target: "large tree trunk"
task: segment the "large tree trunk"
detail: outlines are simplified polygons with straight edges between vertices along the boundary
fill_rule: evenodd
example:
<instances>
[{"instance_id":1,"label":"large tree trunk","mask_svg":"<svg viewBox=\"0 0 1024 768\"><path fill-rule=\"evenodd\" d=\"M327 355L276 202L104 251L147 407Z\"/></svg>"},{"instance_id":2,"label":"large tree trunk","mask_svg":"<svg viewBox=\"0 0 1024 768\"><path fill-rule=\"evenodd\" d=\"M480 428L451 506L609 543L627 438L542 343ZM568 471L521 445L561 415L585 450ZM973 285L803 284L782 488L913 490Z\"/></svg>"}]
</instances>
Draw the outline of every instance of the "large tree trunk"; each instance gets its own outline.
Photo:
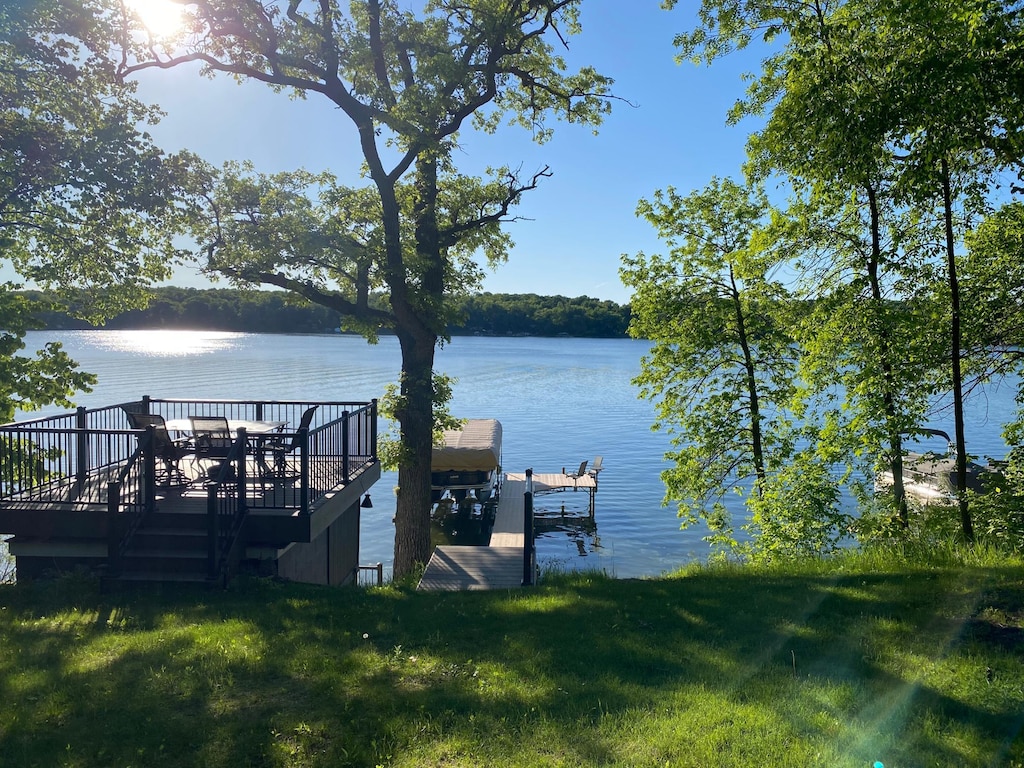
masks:
<instances>
[{"instance_id":1,"label":"large tree trunk","mask_svg":"<svg viewBox=\"0 0 1024 768\"><path fill-rule=\"evenodd\" d=\"M968 543L974 540L973 526L968 505L966 463L967 459L963 405L963 388L961 364L961 348L962 344L959 289L956 264L955 247L952 219L952 198L949 165L944 157L941 164L947 264L951 307L951 339L950 356L952 379L956 453L957 497L963 537Z\"/></svg>"},{"instance_id":2,"label":"large tree trunk","mask_svg":"<svg viewBox=\"0 0 1024 768\"><path fill-rule=\"evenodd\" d=\"M394 575L398 579L411 572L418 564L425 563L430 555L430 471L433 436L433 390L432 377L436 337L426 333L414 334L400 329L398 333L402 352L401 407L398 414L402 446L402 458L399 466L395 526Z\"/></svg>"},{"instance_id":3,"label":"large tree trunk","mask_svg":"<svg viewBox=\"0 0 1024 768\"><path fill-rule=\"evenodd\" d=\"M420 276L419 297L393 305L397 320L396 328L402 351L401 407L398 413L403 451L399 469L399 486L397 502L394 574L398 579L413 570L418 563L426 563L430 555L430 482L433 441L433 411L434 407L433 366L438 333L443 329L444 283L445 260L439 242L436 208L438 188L436 159L425 151L417 161L415 182L417 198L414 208L416 249Z\"/></svg>"}]
</instances>

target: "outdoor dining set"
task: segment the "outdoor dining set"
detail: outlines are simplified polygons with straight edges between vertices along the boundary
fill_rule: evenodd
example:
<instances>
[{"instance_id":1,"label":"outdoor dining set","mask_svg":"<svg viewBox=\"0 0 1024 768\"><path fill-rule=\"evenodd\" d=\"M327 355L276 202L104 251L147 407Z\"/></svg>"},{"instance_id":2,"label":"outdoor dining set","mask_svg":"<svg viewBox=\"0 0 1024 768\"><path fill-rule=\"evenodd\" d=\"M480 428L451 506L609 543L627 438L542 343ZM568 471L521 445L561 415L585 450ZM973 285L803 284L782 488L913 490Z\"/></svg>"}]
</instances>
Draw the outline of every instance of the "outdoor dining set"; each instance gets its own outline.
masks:
<instances>
[{"instance_id":1,"label":"outdoor dining set","mask_svg":"<svg viewBox=\"0 0 1024 768\"><path fill-rule=\"evenodd\" d=\"M197 415L166 420L160 415L125 411L132 429L146 430L152 437L152 451L157 464L156 483L161 486L182 488L219 480L234 480L236 476L236 461L251 459L253 480L260 483L294 480L298 476L290 466L289 457L301 447L318 406L306 408L294 431L285 431L288 421L272 420L230 419L216 415Z\"/></svg>"}]
</instances>

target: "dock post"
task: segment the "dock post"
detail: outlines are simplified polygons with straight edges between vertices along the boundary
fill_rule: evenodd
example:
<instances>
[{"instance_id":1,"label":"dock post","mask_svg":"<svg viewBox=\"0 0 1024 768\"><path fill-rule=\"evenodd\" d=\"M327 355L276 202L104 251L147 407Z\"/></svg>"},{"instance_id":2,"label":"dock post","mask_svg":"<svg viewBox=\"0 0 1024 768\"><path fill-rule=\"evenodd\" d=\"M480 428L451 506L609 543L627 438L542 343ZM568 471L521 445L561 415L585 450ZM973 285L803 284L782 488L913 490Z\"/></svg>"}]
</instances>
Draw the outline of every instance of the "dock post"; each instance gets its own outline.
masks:
<instances>
[{"instance_id":1,"label":"dock post","mask_svg":"<svg viewBox=\"0 0 1024 768\"><path fill-rule=\"evenodd\" d=\"M535 548L533 502L533 468L526 470L526 489L524 495L524 534L523 545L524 549L523 564L523 575L522 586L529 586L533 584L535 571Z\"/></svg>"}]
</instances>

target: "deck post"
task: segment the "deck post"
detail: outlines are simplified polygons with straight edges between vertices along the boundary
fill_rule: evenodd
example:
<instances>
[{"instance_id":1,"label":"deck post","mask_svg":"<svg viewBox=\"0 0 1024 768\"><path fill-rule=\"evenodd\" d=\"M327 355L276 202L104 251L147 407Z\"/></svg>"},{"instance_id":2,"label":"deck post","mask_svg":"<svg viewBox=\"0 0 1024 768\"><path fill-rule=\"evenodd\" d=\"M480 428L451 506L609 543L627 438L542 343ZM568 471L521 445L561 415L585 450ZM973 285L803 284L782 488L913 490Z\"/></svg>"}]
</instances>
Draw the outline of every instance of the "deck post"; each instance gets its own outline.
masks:
<instances>
[{"instance_id":1,"label":"deck post","mask_svg":"<svg viewBox=\"0 0 1024 768\"><path fill-rule=\"evenodd\" d=\"M347 485L350 481L350 440L349 431L350 415L347 410L342 412L342 452L343 474L343 482Z\"/></svg>"},{"instance_id":2,"label":"deck post","mask_svg":"<svg viewBox=\"0 0 1024 768\"><path fill-rule=\"evenodd\" d=\"M236 473L236 489L239 511L246 505L246 493L247 469L246 460L249 454L247 432L246 428L239 428L237 431L237 439L241 443L242 447L241 455L238 460L238 469Z\"/></svg>"},{"instance_id":3,"label":"deck post","mask_svg":"<svg viewBox=\"0 0 1024 768\"><path fill-rule=\"evenodd\" d=\"M219 528L218 499L220 483L212 483L207 486L207 530L208 540L207 544L208 572L208 579L213 580L217 578L219 567L218 557L219 539Z\"/></svg>"},{"instance_id":4,"label":"deck post","mask_svg":"<svg viewBox=\"0 0 1024 768\"><path fill-rule=\"evenodd\" d=\"M90 463L90 451L86 409L80 406L76 411L76 480L80 488L84 486L88 478Z\"/></svg>"},{"instance_id":5,"label":"deck post","mask_svg":"<svg viewBox=\"0 0 1024 768\"><path fill-rule=\"evenodd\" d=\"M370 427L371 455L374 462L377 462L377 431L378 427L377 423L378 415L378 401L375 397L372 402L370 421Z\"/></svg>"},{"instance_id":6,"label":"deck post","mask_svg":"<svg viewBox=\"0 0 1024 768\"><path fill-rule=\"evenodd\" d=\"M297 438L299 442L300 460L300 504L301 514L309 514L310 465L309 454L309 435L308 430L303 430L297 433ZM347 465L345 471L347 479Z\"/></svg>"},{"instance_id":7,"label":"deck post","mask_svg":"<svg viewBox=\"0 0 1024 768\"><path fill-rule=\"evenodd\" d=\"M143 453L143 469L145 486L148 499L152 493L155 499L156 474L156 458L155 454L156 438L155 426L150 425L145 428L145 447Z\"/></svg>"},{"instance_id":8,"label":"deck post","mask_svg":"<svg viewBox=\"0 0 1024 768\"><path fill-rule=\"evenodd\" d=\"M534 583L535 563L533 497L533 469L526 469L526 489L524 495L524 521L523 560L523 573L522 586L530 586Z\"/></svg>"},{"instance_id":9,"label":"deck post","mask_svg":"<svg viewBox=\"0 0 1024 768\"><path fill-rule=\"evenodd\" d=\"M121 483L117 481L110 481L108 485L107 512L108 532L107 576L119 576L122 570L121 541L123 533L122 528L122 519L120 513L120 505Z\"/></svg>"}]
</instances>

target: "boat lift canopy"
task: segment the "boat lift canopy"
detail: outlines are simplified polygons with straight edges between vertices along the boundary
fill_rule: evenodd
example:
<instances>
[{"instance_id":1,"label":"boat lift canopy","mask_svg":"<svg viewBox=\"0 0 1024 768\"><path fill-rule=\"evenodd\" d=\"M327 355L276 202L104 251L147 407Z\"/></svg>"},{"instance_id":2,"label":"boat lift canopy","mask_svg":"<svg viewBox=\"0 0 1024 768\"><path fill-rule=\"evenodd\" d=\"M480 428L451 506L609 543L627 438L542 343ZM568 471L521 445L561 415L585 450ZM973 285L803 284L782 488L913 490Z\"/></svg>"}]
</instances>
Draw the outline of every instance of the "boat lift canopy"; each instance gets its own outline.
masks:
<instances>
[{"instance_id":1,"label":"boat lift canopy","mask_svg":"<svg viewBox=\"0 0 1024 768\"><path fill-rule=\"evenodd\" d=\"M445 430L442 444L433 448L432 459L432 472L494 471L500 466L502 430L500 422L494 419L469 419L460 430Z\"/></svg>"}]
</instances>

